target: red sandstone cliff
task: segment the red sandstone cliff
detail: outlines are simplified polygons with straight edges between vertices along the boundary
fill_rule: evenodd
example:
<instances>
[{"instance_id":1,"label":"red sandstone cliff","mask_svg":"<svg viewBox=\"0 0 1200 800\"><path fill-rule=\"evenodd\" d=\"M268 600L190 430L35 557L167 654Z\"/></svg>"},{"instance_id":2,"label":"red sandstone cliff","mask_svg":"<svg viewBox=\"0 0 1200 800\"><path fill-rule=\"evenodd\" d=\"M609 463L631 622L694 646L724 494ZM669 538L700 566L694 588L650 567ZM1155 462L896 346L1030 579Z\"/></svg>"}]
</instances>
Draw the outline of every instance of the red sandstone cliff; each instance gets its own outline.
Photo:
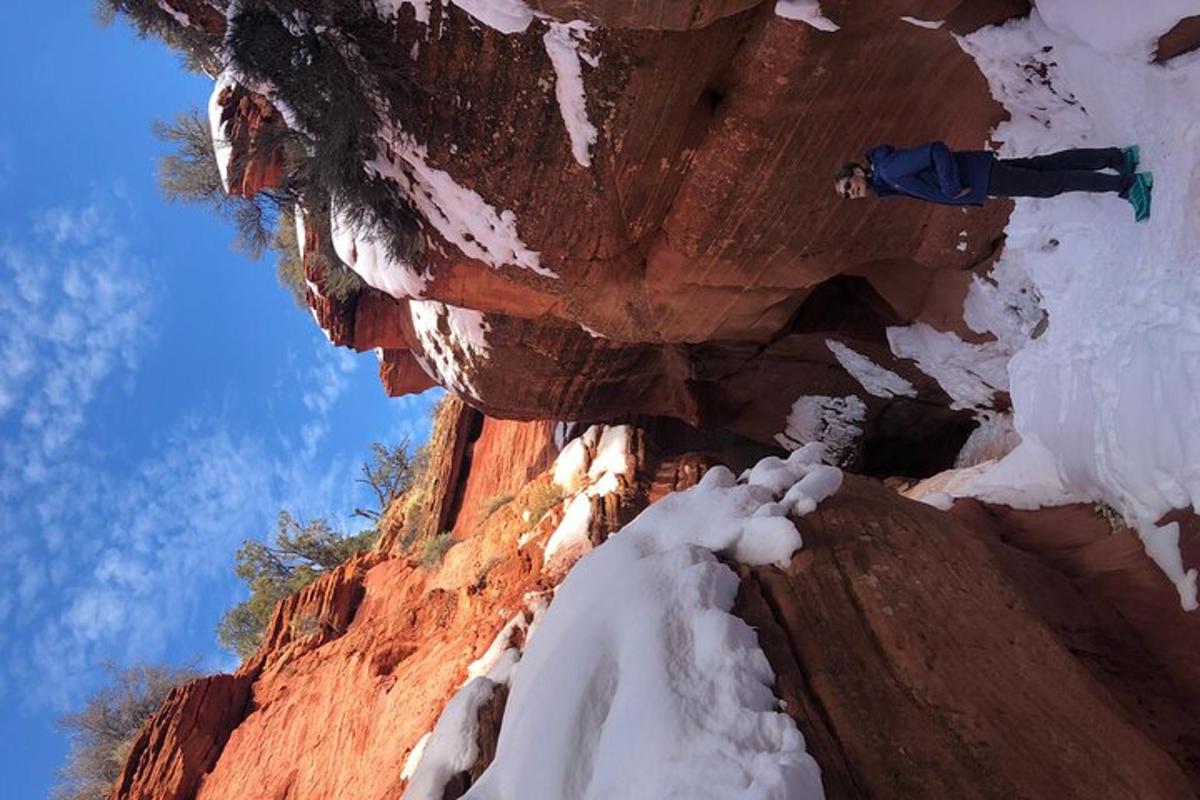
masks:
<instances>
[{"instance_id":1,"label":"red sandstone cliff","mask_svg":"<svg viewBox=\"0 0 1200 800\"><path fill-rule=\"evenodd\" d=\"M912 142L937 136L957 146L981 146L1002 114L977 70L951 36L1028 10L1017 0L826 2L843 27L835 37L774 14L774 2L662 3L577 1L541 3L545 13L589 21L588 49L600 59L586 74L587 114L599 130L590 167L576 163L552 88L555 77L542 44L545 21L516 34L481 26L457 5L431 4L429 22L419 21L403 3L396 17L378 18L355 51L388 100L392 123L419 145L424 170L437 172L514 220L516 235L538 258L538 270L469 256L425 210L422 214L423 249L411 269L425 280L418 299L370 289L348 303L310 296L317 320L337 345L382 349L382 377L390 394L418 391L437 381L497 418L604 420L639 414L668 415L705 428L727 428L772 445L800 396L858 396L866 405L863 436L846 458L855 468L924 474L945 467L973 424L927 375L889 351L884 328L919 321L972 338L959 313L969 281L994 258L1008 210L1003 203L967 212L914 203L854 208L833 198L829 178L836 166L878 141ZM831 339L848 345L912 383L916 397L877 398L863 391L825 345ZM232 192L269 188L273 155L238 133ZM457 308L479 313L487 345L464 346ZM918 31L900 19L907 14L948 21L940 31ZM327 213L307 220L306 229L329 239ZM255 105L236 131L256 131ZM397 70L409 76L392 87L388 77Z\"/></svg>"},{"instance_id":2,"label":"red sandstone cliff","mask_svg":"<svg viewBox=\"0 0 1200 800\"><path fill-rule=\"evenodd\" d=\"M457 388L481 410L512 418L637 420L630 442L634 476L592 503L587 540L549 564L541 556L566 509L525 517L552 483L553 423L504 421L461 407L440 435L421 535L450 531L458 542L436 570L409 560L394 530L375 553L358 557L280 606L263 649L235 674L204 679L176 691L144 730L111 798L229 799L394 798L405 789L404 764L468 672L504 629L517 640L570 561L671 490L690 486L713 462L745 467L762 448L727 433L702 433L675 420L734 431L770 444L797 395L861 393L823 344L828 337L847 342L916 385L917 398L866 399L870 415L853 463L873 471L929 471L949 461L971 424L926 376L890 356L883 327L918 320L966 335L957 309L972 273L994 256L1006 209L967 212L911 204L863 211L828 200L829 168L874 142L945 138L955 145L981 144L1000 112L950 35L1022 12L1020 1L886 0L868 5L826 0L824 10L844 24L835 38L773 15L771 2L626 2L543 0L537 7L560 18L585 17L599 27L591 40L602 56L587 105L601 129L592 167L575 164L551 93L532 89L549 74L537 31L507 36L472 24L457 7L432 3L431 36L407 9L385 28L392 58L417 43L416 75L458 102L398 105L397 115L427 149L429 164L518 218L521 235L558 279L467 257L433 230L419 266L429 277L425 298L485 314L488 355L473 359L454 344L446 308L418 331L411 302L371 288L349 301L332 301L311 262L309 303L336 345L382 349L381 377L398 395L466 374ZM1194 661L1200 623L1184 614L1136 540L1085 507L1023 514L962 500L946 515L865 478L849 478L840 494L797 523L806 543L786 567L744 567L736 612L753 627L777 677L774 690L804 734L830 797L1194 797L1200 788L1200 698ZM230 129L238 131L233 186L245 194L271 184L275 154L253 149L272 112L259 97L229 95ZM503 691L481 710L480 757L450 783L446 797L458 797L488 765L503 719ZM317 218L306 224L306 252L328 247L328 224ZM1162 56L1190 48L1193 33L1184 25L1163 39ZM943 31L915 33L901 15L948 21Z\"/></svg>"},{"instance_id":3,"label":"red sandstone cliff","mask_svg":"<svg viewBox=\"0 0 1200 800\"><path fill-rule=\"evenodd\" d=\"M905 499L875 481L850 477L837 496L797 523L806 543L787 567L738 567L743 582L735 611L752 625L777 677L775 688L821 767L827 797L1191 797L1200 786L1196 678L1189 653L1200 643L1200 625L1181 610L1132 535L1114 535L1104 519L1085 509L1018 514L961 500L952 515ZM533 609L562 576L544 566L541 551L564 512L560 503L542 519L527 520L524 510L551 478L546 469L555 449L548 425L498 422L463 408L448 428L433 513L458 509L447 523L461 540L434 571L387 549L358 557L281 605L263 648L234 675L208 678L176 691L146 728L111 798L293 798L395 798L404 790L404 763L478 659L504 628L517 645ZM628 439L634 473L615 493L597 499L588 538L599 543L653 498L695 482L706 465L723 460L739 468L760 454L745 442L700 433L669 421L646 421ZM458 797L486 767L503 717L503 691L481 710L481 760L451 783L446 797ZM485 519L463 511L494 491L515 495Z\"/></svg>"}]
</instances>

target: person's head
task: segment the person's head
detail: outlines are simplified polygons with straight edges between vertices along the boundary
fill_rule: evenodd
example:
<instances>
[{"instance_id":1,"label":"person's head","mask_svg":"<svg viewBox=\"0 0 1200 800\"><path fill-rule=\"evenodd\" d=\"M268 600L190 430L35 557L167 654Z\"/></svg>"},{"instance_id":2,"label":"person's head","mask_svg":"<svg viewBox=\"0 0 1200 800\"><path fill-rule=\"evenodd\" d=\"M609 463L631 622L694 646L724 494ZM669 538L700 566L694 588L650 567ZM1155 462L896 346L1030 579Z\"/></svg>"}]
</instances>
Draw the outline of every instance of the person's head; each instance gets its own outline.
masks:
<instances>
[{"instance_id":1,"label":"person's head","mask_svg":"<svg viewBox=\"0 0 1200 800\"><path fill-rule=\"evenodd\" d=\"M848 162L840 167L835 176L835 189L840 196L846 199L856 199L866 197L870 188L870 184L865 166L854 162Z\"/></svg>"}]
</instances>

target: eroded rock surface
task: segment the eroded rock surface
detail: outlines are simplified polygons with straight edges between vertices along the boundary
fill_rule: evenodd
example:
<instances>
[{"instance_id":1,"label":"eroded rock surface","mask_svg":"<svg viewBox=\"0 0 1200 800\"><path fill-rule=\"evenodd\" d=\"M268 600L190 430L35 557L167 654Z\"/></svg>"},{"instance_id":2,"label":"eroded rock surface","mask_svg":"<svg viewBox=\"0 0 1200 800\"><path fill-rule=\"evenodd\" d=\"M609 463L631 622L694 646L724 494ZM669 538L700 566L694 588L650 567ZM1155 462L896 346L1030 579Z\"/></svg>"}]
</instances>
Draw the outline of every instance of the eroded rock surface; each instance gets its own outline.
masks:
<instances>
[{"instance_id":1,"label":"eroded rock surface","mask_svg":"<svg viewBox=\"0 0 1200 800\"><path fill-rule=\"evenodd\" d=\"M392 131L382 136L384 171L417 201L425 247L408 269L420 291L366 292L355 301L309 300L334 342L360 349L383 348L383 381L392 394L421 390L436 380L493 417L607 420L638 413L671 416L704 427L724 427L774 445L800 397L855 398L867 407L845 464L872 471L894 468L917 476L941 468L973 424L914 363L892 356L885 328L920 321L975 341L960 315L971 276L995 259L1010 206L1001 202L964 210L906 201L846 203L835 198L830 179L836 167L881 141L904 145L939 137L956 147L981 147L1002 115L978 71L952 36L1029 11L1017 0L825 2L823 12L841 26L835 36L775 14L775 0L671 3L546 0L525 28L506 32L482 24L456 4L429 4L427 21L409 3L369 24L355 52L389 101ZM558 77L544 42L555 20L585 19L593 29L571 41L582 62L583 112L598 132L585 165L574 150L556 91ZM825 345L827 338L851 347L910 382L914 397L876 397L849 375ZM473 230L457 216L463 207L484 208L475 219L496 215L490 230ZM905 16L947 21L943 29L927 30L902 21Z\"/></svg>"},{"instance_id":2,"label":"eroded rock surface","mask_svg":"<svg viewBox=\"0 0 1200 800\"><path fill-rule=\"evenodd\" d=\"M1146 678L1170 672L1173 654L1149 652L1142 632L1081 584L1110 581L1130 593L1154 567L1139 549L1126 552L1131 568L1112 576L1098 563L1072 571L1004 544L1019 528L963 510L952 515L900 498L877 484L848 476L841 492L799 523L806 545L785 571L742 568L741 613L755 628L777 674L777 690L805 734L809 750L821 766L828 797L1192 797L1200 785L1195 756L1195 727L1192 694ZM1161 576L1154 576L1175 612L1161 627L1182 636L1191 625ZM1039 512L1026 517L1025 526L1036 526Z\"/></svg>"},{"instance_id":3,"label":"eroded rock surface","mask_svg":"<svg viewBox=\"0 0 1200 800\"><path fill-rule=\"evenodd\" d=\"M806 738L830 798L885 797L1193 797L1200 783L1193 651L1200 633L1131 535L1120 539L1092 509L1017 513L959 501L951 514L903 498L876 481L848 476L840 492L797 523L806 545L786 567L736 567L743 579L735 611L752 625L776 675L775 692ZM404 765L451 697L496 646L520 648L537 607L551 598L565 565L547 556L575 491L593 494L581 551L603 541L649 502L692 484L715 462L741 468L761 458L762 448L730 434L706 434L671 420L643 420L618 436L629 470L601 491L592 483L604 435L585 434L574 468L548 468L558 450L550 424L485 420L461 404L442 428L444 463L434 465L440 486L427 510L460 539L436 570L408 560L393 537L281 604L264 648L235 675L210 678L177 691L150 724L114 797L317 799L397 798L405 791ZM445 797L457 797L472 786L489 762L503 718L505 693L499 689L479 710L479 758L447 782ZM215 721L195 721L192 701L215 685L238 688L237 701L203 704ZM526 512L553 486L567 496L536 517ZM479 498L514 496L486 511Z\"/></svg>"}]
</instances>

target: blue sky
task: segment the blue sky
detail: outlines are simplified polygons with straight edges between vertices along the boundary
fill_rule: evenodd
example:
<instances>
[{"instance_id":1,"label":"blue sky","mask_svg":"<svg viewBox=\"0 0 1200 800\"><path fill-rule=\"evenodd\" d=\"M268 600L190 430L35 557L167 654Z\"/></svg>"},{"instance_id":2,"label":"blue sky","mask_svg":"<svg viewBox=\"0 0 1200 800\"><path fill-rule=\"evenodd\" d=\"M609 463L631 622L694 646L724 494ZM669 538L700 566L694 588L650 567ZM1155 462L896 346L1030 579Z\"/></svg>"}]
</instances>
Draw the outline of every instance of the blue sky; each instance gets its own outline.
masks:
<instances>
[{"instance_id":1,"label":"blue sky","mask_svg":"<svg viewBox=\"0 0 1200 800\"><path fill-rule=\"evenodd\" d=\"M0 536L7 554L0 564L0 750L8 798L44 798L67 746L53 722L99 684L101 661L197 661L210 670L230 667L212 632L221 613L244 595L232 574L233 555L242 538L266 536L281 507L305 516L323 514L341 521L355 499L355 472L372 439L425 438L433 395L389 401L378 384L376 356L334 349L275 279L271 256L255 264L231 249L231 229L201 208L165 205L154 183L154 158L165 149L150 133L151 121L207 102L210 81L184 72L173 55L155 41L139 42L123 24L102 30L92 22L90 1L51 1L7 6L0 34L0 221Z\"/></svg>"}]
</instances>

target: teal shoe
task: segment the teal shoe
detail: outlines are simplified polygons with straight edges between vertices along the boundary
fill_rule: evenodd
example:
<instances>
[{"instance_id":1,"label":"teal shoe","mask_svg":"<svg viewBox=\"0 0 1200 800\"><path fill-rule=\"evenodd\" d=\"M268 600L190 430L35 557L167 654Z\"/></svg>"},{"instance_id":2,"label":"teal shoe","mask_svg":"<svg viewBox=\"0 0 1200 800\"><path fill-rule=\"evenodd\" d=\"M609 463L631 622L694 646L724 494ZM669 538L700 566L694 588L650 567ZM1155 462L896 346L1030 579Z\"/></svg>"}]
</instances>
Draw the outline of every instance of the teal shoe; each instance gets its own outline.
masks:
<instances>
[{"instance_id":1,"label":"teal shoe","mask_svg":"<svg viewBox=\"0 0 1200 800\"><path fill-rule=\"evenodd\" d=\"M1136 175L1126 197L1135 210L1135 221L1142 222L1150 218L1153 181L1152 173L1144 172Z\"/></svg>"},{"instance_id":2,"label":"teal shoe","mask_svg":"<svg viewBox=\"0 0 1200 800\"><path fill-rule=\"evenodd\" d=\"M1134 175L1137 171L1140 161L1140 147L1136 144L1124 148L1121 150L1124 160L1120 173L1126 175Z\"/></svg>"}]
</instances>

